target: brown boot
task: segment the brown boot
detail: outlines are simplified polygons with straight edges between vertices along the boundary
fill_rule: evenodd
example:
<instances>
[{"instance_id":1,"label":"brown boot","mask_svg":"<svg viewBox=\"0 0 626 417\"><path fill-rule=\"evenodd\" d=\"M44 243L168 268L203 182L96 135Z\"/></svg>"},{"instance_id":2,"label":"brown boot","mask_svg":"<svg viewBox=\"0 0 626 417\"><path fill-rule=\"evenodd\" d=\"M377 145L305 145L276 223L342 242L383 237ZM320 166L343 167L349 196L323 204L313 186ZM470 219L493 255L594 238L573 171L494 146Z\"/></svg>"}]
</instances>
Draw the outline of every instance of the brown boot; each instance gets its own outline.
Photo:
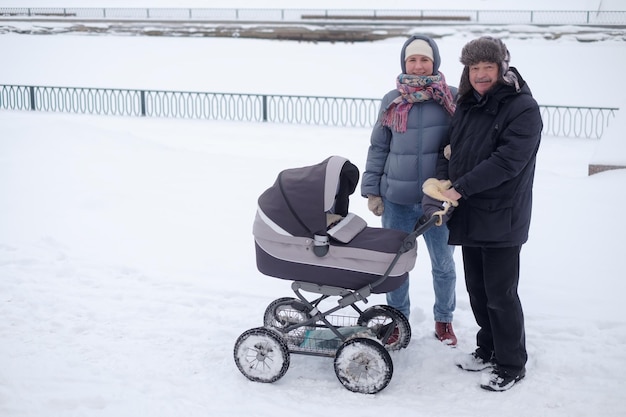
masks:
<instances>
[{"instance_id":1,"label":"brown boot","mask_svg":"<svg viewBox=\"0 0 626 417\"><path fill-rule=\"evenodd\" d=\"M443 343L453 347L457 346L457 339L455 335L452 327L452 323L436 322L435 325L435 337Z\"/></svg>"}]
</instances>

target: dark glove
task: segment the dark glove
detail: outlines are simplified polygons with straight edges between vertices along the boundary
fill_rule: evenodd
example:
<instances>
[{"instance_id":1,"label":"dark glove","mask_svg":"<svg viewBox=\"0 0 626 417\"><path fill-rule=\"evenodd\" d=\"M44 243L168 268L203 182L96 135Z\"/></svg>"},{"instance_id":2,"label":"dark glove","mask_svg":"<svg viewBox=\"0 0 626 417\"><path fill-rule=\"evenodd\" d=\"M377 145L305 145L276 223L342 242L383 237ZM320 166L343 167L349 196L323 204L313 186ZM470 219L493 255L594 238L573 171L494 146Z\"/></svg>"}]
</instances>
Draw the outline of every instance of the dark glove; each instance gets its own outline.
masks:
<instances>
[{"instance_id":1,"label":"dark glove","mask_svg":"<svg viewBox=\"0 0 626 417\"><path fill-rule=\"evenodd\" d=\"M440 218L436 221L435 225L440 226L448 221L454 209L454 206L446 201L441 201L424 194L422 201L422 207L424 214L420 221L420 225L426 222L433 216L437 216Z\"/></svg>"}]
</instances>

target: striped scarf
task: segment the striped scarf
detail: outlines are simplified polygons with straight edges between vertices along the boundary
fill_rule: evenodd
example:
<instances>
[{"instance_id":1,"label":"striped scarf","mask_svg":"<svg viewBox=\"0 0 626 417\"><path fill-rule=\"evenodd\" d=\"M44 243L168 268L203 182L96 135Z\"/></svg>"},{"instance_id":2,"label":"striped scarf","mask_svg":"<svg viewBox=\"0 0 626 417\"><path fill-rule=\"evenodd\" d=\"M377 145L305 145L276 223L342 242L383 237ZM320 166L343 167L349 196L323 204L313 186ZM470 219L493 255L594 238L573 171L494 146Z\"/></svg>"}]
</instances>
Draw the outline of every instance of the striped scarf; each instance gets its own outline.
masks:
<instances>
[{"instance_id":1,"label":"striped scarf","mask_svg":"<svg viewBox=\"0 0 626 417\"><path fill-rule=\"evenodd\" d=\"M418 76L405 74L401 74L397 77L396 84L400 95L390 103L384 111L382 121L383 126L391 127L398 132L405 132L409 110L414 103L426 101L432 99L439 103L451 116L455 110L454 99L446 82L443 73L439 72L439 74L430 76Z\"/></svg>"}]
</instances>

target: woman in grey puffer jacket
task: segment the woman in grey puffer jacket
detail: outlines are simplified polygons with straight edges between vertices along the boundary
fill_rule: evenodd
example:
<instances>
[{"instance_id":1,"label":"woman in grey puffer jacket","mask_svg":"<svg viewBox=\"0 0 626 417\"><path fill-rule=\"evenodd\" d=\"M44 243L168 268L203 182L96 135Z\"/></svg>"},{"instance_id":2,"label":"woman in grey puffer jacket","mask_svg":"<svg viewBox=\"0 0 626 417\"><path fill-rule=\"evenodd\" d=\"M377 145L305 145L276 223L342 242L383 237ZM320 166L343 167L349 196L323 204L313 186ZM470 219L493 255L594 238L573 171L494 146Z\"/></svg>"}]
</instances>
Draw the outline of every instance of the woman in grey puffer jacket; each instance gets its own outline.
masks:
<instances>
[{"instance_id":1,"label":"woman in grey puffer jacket","mask_svg":"<svg viewBox=\"0 0 626 417\"><path fill-rule=\"evenodd\" d=\"M361 186L361 194L368 199L368 207L377 216L382 216L382 226L410 233L423 213L421 205L423 181L436 175L437 157L446 137L454 109L455 88L449 88L439 68L441 61L437 45L431 38L421 35L413 35L405 42L401 51L401 73L396 80L397 88L383 96L379 119L374 126ZM435 336L445 344L456 345L457 341L452 328L452 320L456 302L455 292L456 278L452 247L448 245L448 230L446 225L431 228L424 235L431 261L435 299L433 311L435 322ZM387 303L401 311L408 318L410 313L409 280L403 286L387 294Z\"/></svg>"}]
</instances>

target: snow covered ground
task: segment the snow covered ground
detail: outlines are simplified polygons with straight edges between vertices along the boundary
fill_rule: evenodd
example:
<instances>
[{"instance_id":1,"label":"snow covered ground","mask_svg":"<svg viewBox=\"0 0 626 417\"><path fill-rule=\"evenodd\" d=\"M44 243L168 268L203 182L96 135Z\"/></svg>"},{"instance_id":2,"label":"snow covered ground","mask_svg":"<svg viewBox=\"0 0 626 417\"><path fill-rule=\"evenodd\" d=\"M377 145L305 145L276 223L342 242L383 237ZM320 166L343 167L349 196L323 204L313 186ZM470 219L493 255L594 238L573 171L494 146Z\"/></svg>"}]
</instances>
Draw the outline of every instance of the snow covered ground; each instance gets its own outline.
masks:
<instances>
[{"instance_id":1,"label":"snow covered ground","mask_svg":"<svg viewBox=\"0 0 626 417\"><path fill-rule=\"evenodd\" d=\"M0 415L13 417L128 416L279 416L316 414L374 416L389 414L476 416L487 415L573 417L626 415L621 393L626 382L626 325L621 308L625 289L623 260L626 220L621 216L626 169L587 176L587 167L607 142L612 144L610 154L626 156L620 71L626 62L623 42L599 41L591 45L577 41L505 38L517 66L542 104L615 106L622 109L602 141L544 137L538 160L531 239L522 251L521 296L525 311L529 358L527 379L507 393L491 393L479 389L480 375L462 372L453 365L453 356L473 350L476 328L463 283L459 250L455 327L460 344L452 350L433 339L432 290L428 259L421 245L411 282L413 340L407 349L392 353L394 372L390 385L376 396L351 393L336 380L331 359L294 355L287 374L275 384L252 383L239 373L232 358L233 342L247 329L261 325L264 308L275 298L292 295L289 282L264 276L256 270L251 229L259 194L271 185L282 169L314 164L333 154L345 156L363 169L369 138L369 130L266 124L81 116L49 113L0 112L0 374ZM0 83L98 86L379 97L394 86L401 38L363 45L316 45L244 40L2 35L0 45L5 57ZM444 59L442 68L451 84L456 84L460 73L457 55L468 37L452 33L440 42ZM380 221L367 211L365 200L353 195L350 209L376 227ZM385 302L382 295L371 296L369 305Z\"/></svg>"}]
</instances>

